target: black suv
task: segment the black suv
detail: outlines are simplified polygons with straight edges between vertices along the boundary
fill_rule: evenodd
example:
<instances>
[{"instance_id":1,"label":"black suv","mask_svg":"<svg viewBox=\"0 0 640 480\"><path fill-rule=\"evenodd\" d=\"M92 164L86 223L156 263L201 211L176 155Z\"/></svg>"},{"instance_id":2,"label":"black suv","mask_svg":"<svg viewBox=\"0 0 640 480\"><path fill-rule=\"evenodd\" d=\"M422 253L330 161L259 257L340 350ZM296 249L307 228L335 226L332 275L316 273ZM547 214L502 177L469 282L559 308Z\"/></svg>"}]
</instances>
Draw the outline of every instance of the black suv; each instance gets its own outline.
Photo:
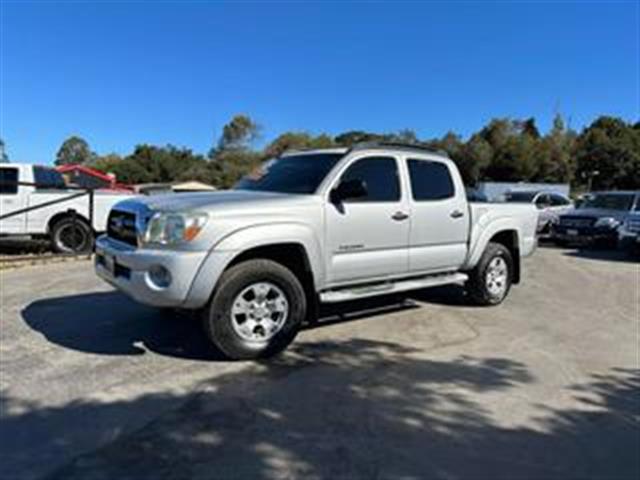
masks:
<instances>
[{"instance_id":1,"label":"black suv","mask_svg":"<svg viewBox=\"0 0 640 480\"><path fill-rule=\"evenodd\" d=\"M618 238L618 229L627 214L635 208L640 202L640 191L610 191L608 192L595 192L588 194L579 208L570 211L560 216L559 220L553 227L552 237L558 245L575 244L599 244L611 246L616 245Z\"/></svg>"}]
</instances>

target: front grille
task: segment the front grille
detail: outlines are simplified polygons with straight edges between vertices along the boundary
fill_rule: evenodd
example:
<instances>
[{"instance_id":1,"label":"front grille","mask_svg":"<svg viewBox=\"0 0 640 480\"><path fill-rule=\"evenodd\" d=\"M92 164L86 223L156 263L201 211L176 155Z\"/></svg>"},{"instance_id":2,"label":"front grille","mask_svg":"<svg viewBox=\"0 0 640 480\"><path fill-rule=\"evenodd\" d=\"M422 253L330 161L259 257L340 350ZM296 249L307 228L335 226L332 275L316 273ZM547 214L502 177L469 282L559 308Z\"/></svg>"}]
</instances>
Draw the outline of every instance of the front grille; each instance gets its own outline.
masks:
<instances>
[{"instance_id":1,"label":"front grille","mask_svg":"<svg viewBox=\"0 0 640 480\"><path fill-rule=\"evenodd\" d=\"M591 227L595 221L595 218L573 217L561 217L559 224L564 227L575 228Z\"/></svg>"},{"instance_id":2,"label":"front grille","mask_svg":"<svg viewBox=\"0 0 640 480\"><path fill-rule=\"evenodd\" d=\"M137 246L136 215L130 212L116 210L112 210L109 215L107 229L107 235L112 238L122 242L133 246Z\"/></svg>"},{"instance_id":3,"label":"front grille","mask_svg":"<svg viewBox=\"0 0 640 480\"><path fill-rule=\"evenodd\" d=\"M628 223L628 230L632 232L639 232L640 234L640 220L630 220Z\"/></svg>"}]
</instances>

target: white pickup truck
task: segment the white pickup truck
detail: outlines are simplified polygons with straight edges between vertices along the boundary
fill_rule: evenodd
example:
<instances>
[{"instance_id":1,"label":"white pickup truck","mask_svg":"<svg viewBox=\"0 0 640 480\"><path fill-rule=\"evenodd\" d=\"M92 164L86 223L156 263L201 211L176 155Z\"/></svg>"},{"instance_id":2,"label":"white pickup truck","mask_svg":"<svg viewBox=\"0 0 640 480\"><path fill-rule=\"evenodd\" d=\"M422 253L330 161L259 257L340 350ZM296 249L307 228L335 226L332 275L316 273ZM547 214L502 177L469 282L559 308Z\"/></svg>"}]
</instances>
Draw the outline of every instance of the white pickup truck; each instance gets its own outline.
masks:
<instances>
[{"instance_id":1,"label":"white pickup truck","mask_svg":"<svg viewBox=\"0 0 640 480\"><path fill-rule=\"evenodd\" d=\"M0 164L0 237L7 238L23 237L38 238L50 238L54 250L64 253L92 251L95 234L106 230L108 213L113 205L131 195L101 191L95 191L93 199L93 223L90 222L90 199L82 191L67 188L60 173L51 167L27 164ZM73 196L77 197L59 202L55 201Z\"/></svg>"},{"instance_id":2,"label":"white pickup truck","mask_svg":"<svg viewBox=\"0 0 640 480\"><path fill-rule=\"evenodd\" d=\"M507 295L512 284L520 282L521 258L535 251L538 212L533 205L468 203L462 179L454 163L443 155L418 148L387 144L368 144L346 149L327 149L286 154L268 162L239 182L232 191L138 198L117 204L111 212L107 234L96 239L96 274L140 302L156 306L203 310L205 330L213 344L230 358L243 359L268 356L285 348L293 339L302 322L314 320L320 302L336 302L454 283L465 283L471 300L483 305L498 305Z\"/></svg>"}]
</instances>

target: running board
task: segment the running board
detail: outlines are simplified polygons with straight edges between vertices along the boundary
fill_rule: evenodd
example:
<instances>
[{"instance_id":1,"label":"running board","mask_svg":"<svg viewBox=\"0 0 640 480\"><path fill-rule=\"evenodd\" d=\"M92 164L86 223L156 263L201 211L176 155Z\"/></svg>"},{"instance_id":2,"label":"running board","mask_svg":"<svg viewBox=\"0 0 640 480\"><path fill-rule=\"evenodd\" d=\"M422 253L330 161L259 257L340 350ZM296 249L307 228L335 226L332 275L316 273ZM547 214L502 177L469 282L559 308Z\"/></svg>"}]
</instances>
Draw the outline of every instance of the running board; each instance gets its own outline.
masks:
<instances>
[{"instance_id":1,"label":"running board","mask_svg":"<svg viewBox=\"0 0 640 480\"><path fill-rule=\"evenodd\" d=\"M448 274L440 274L402 280L391 281L349 288L343 288L334 290L330 290L320 293L320 300L324 303L333 303L369 297L432 287L467 281L468 277L465 273L450 273Z\"/></svg>"}]
</instances>

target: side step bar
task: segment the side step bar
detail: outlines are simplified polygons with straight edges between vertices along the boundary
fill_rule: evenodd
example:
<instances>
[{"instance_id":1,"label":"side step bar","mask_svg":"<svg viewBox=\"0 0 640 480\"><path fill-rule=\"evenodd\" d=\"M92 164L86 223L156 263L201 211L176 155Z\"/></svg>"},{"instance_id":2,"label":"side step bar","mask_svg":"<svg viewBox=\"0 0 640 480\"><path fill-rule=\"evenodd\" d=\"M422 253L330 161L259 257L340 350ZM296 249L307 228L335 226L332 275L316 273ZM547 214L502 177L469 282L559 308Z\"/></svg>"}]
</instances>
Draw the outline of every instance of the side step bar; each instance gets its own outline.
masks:
<instances>
[{"instance_id":1,"label":"side step bar","mask_svg":"<svg viewBox=\"0 0 640 480\"><path fill-rule=\"evenodd\" d=\"M408 279L402 279L380 283L330 290L320 293L320 300L324 303L334 303L380 295L389 294L406 291L463 282L467 280L468 276L463 273L449 273L447 274L440 274Z\"/></svg>"}]
</instances>

